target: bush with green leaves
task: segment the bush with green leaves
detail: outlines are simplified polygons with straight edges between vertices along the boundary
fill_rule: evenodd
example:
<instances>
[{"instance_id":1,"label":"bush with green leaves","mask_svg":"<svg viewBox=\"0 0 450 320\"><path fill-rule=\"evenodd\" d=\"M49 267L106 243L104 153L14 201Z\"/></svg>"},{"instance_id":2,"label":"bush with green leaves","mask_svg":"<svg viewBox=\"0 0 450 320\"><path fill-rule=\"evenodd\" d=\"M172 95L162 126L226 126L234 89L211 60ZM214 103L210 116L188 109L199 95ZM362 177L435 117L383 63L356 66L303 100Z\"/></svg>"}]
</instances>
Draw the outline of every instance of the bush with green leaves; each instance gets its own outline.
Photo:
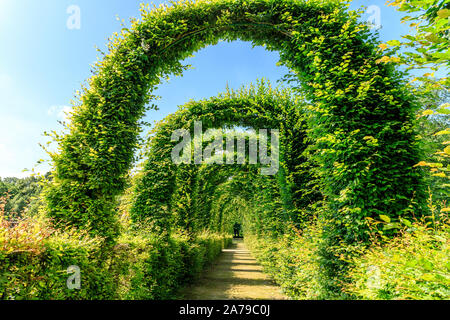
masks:
<instances>
[{"instance_id":1,"label":"bush with green leaves","mask_svg":"<svg viewBox=\"0 0 450 320\"><path fill-rule=\"evenodd\" d=\"M285 294L294 299L301 300L314 300L326 298L325 294L320 283L320 270L318 250L318 243L320 239L320 231L317 224L311 224L309 228L302 233L293 231L296 229L277 238L268 236L261 237L253 236L245 236L245 242L264 269L281 288Z\"/></svg>"},{"instance_id":2,"label":"bush with green leaves","mask_svg":"<svg viewBox=\"0 0 450 320\"><path fill-rule=\"evenodd\" d=\"M107 265L102 257L102 241L98 238L92 238L84 232L71 230L57 231L49 227L48 223L28 218L20 221L18 225L13 226L0 215L0 299L5 300L73 300L112 299L116 297L115 291L117 286L113 275L109 273ZM69 277L68 270L69 266L76 266L80 268L81 285L79 290L69 289L67 283Z\"/></svg>"},{"instance_id":3,"label":"bush with green leaves","mask_svg":"<svg viewBox=\"0 0 450 320\"><path fill-rule=\"evenodd\" d=\"M446 300L450 299L450 258L449 239L450 225L446 222L437 227L427 223L415 223L398 237L387 242L374 242L370 248L355 260L350 274L351 280L348 284L346 290L354 297L358 299L380 300Z\"/></svg>"},{"instance_id":4,"label":"bush with green leaves","mask_svg":"<svg viewBox=\"0 0 450 320\"><path fill-rule=\"evenodd\" d=\"M193 238L182 234L173 234L169 236L160 236L149 233L140 232L127 235L122 235L113 252L112 269L116 271L114 273L118 278L118 295L120 299L133 300L163 300L176 298L178 290L191 281L197 278L201 271L215 260L222 250L230 245L232 237L209 233L202 233Z\"/></svg>"},{"instance_id":5,"label":"bush with green leaves","mask_svg":"<svg viewBox=\"0 0 450 320\"><path fill-rule=\"evenodd\" d=\"M152 9L143 5L141 19L133 21L132 26L111 39L108 53L96 65L93 76L80 94L65 135L57 136L59 151L52 154L54 165L52 185L46 191L47 213L62 225L67 223L83 228L89 228L94 235L100 235L113 242L118 237L117 218L114 210L118 197L124 190L126 177L133 161L141 128L139 122L145 111L145 105L154 98L151 94L167 75L181 75L184 69L182 60L204 47L222 40L245 40L280 53L280 62L290 69L311 103L309 127L311 136L315 142L315 159L319 164L329 223L326 234L328 239L326 246L332 248L342 241L347 244L367 239L368 233L364 218L384 214L394 218L411 213L411 206L415 206L419 215L424 198L420 171L412 168L421 158L415 138L414 115L417 105L403 83L403 75L396 71L393 64L380 62L383 55L378 48L378 42L366 26L358 22L358 13L348 11L346 2L331 0L327 1L220 0L216 1L185 1Z\"/></svg>"},{"instance_id":6,"label":"bush with green leaves","mask_svg":"<svg viewBox=\"0 0 450 320\"><path fill-rule=\"evenodd\" d=\"M99 300L122 299L171 299L176 297L177 290L197 277L201 271L219 255L223 248L227 247L231 241L231 236L204 232L199 234L194 238L179 234L161 236L143 231L124 232L116 245L106 252L101 238L93 238L86 232L68 229L56 230L51 227L48 221L28 218L23 219L15 226L4 218L3 211L0 211L0 300ZM67 271L70 266L78 266L80 273L80 289L69 288L67 282L73 273Z\"/></svg>"},{"instance_id":7,"label":"bush with green leaves","mask_svg":"<svg viewBox=\"0 0 450 320\"><path fill-rule=\"evenodd\" d=\"M0 179L0 197L7 196L8 200L5 207L6 215L11 219L15 219L20 218L22 214L29 215L37 215L41 201L41 195L43 179L39 177L31 176L32 177L20 178L6 178Z\"/></svg>"}]
</instances>

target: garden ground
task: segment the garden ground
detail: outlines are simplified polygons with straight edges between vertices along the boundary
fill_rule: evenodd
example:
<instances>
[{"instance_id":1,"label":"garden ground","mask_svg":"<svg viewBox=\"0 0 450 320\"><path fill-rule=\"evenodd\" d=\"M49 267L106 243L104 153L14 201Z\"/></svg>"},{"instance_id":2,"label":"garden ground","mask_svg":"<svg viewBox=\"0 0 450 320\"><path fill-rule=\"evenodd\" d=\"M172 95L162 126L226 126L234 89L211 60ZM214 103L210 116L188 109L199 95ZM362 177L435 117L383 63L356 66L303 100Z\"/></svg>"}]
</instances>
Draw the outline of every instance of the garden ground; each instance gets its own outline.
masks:
<instances>
[{"instance_id":1,"label":"garden ground","mask_svg":"<svg viewBox=\"0 0 450 320\"><path fill-rule=\"evenodd\" d=\"M199 280L192 285L182 290L180 294L181 298L192 300L245 300L249 299L256 300L281 300L288 299L281 291L281 289L263 272L262 268L252 256L246 247L243 241L235 239L231 247L224 249L221 255L213 265L204 274Z\"/></svg>"}]
</instances>

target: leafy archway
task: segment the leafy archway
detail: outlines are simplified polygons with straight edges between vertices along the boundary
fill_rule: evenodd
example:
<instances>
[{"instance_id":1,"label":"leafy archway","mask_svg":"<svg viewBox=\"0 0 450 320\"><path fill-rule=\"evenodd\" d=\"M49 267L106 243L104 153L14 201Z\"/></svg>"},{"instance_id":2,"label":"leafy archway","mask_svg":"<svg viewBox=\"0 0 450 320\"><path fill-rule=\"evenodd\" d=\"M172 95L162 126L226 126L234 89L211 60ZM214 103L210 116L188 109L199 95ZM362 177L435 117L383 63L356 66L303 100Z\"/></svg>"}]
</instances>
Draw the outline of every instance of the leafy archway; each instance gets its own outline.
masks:
<instances>
[{"instance_id":1,"label":"leafy archway","mask_svg":"<svg viewBox=\"0 0 450 320\"><path fill-rule=\"evenodd\" d=\"M264 181L278 186L278 190L283 206L285 220L300 225L308 219L305 213L308 205L320 199L320 193L309 192L308 188L318 183L313 174L314 165L306 155L306 150L310 143L306 134L305 103L290 90L278 90L261 81L256 87L252 85L237 91L228 91L216 97L200 101L191 101L157 124L151 135L147 157L134 189L135 199L130 213L135 223L149 222L163 230L169 230L171 226L180 227L188 231L198 231L212 227L210 214L216 188L230 180L243 171L254 179L259 180L255 175L270 175ZM186 133L182 140L187 139L184 163L176 163L173 159L173 152L179 144L179 136L173 134L184 129ZM207 136L196 142L195 129L198 124L202 135L213 129L220 128L213 143ZM253 133L246 132L226 131L234 126L250 128ZM208 152L220 151L209 159L202 156L211 146L218 149ZM195 163L197 143L201 154L200 162ZM255 132L261 129L270 136L261 141L261 132ZM254 160L250 154L252 140L254 144ZM264 151L262 145L270 144ZM277 133L277 137L272 136L274 129ZM219 167L212 166L219 163ZM271 140L276 138L277 142Z\"/></svg>"},{"instance_id":2,"label":"leafy archway","mask_svg":"<svg viewBox=\"0 0 450 320\"><path fill-rule=\"evenodd\" d=\"M358 23L356 13L347 11L347 4L340 1L254 0L218 0L214 1L182 1L169 7L163 6L150 10L143 7L141 20L134 21L131 29L124 29L121 34L111 40L109 53L96 65L95 73L79 98L79 104L74 111L68 134L59 138L59 153L53 155L54 166L53 183L46 192L49 215L59 222L90 228L93 233L114 241L117 234L115 206L117 198L123 191L127 174L133 161L140 127L139 122L145 111L145 105L153 99L152 93L166 75L180 75L184 68L180 62L194 52L220 40L244 40L280 52L280 62L290 68L312 105L309 114L309 133L315 144L315 159L320 165L320 173L328 218L327 247L364 240L367 233L365 218L386 215L394 219L409 212L411 205L421 204L423 199L420 174L411 168L420 160L413 127L415 104L403 85L401 76L390 63L384 63L375 39L366 27Z\"/></svg>"}]
</instances>

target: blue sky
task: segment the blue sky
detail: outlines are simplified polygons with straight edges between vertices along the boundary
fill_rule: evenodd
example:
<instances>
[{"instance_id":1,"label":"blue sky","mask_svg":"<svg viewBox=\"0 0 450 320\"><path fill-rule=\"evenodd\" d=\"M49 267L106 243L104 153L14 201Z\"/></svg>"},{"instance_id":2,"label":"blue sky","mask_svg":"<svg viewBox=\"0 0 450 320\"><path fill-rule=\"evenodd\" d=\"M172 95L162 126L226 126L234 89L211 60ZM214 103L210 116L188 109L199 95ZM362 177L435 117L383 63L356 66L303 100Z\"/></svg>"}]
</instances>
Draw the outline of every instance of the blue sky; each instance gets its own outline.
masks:
<instances>
[{"instance_id":1,"label":"blue sky","mask_svg":"<svg viewBox=\"0 0 450 320\"><path fill-rule=\"evenodd\" d=\"M42 132L62 129L57 121L64 117L64 110L69 110L70 102L76 92L90 75L90 65L95 62L98 54L94 46L104 49L108 38L113 32L121 30L117 16L127 21L131 17L139 17L140 0L0 0L0 177L15 176L20 177L29 174L22 172L24 168L32 169L39 159L49 159L38 144L46 141ZM211 97L224 90L227 84L232 88L238 88L259 78L265 77L274 83L287 72L283 67L277 67L278 54L269 52L260 47L252 49L249 43L239 42L223 43L205 48L186 61L195 68L186 72L183 77L175 78L161 86L157 93L163 98L158 103L160 111L148 111L146 120L150 122L161 119L189 100ZM408 26L399 23L402 15L392 8L385 5L385 0L354 0L351 8L375 5L381 9L381 23L380 36L382 41L397 39L403 34L408 33ZM80 8L80 29L69 29L66 24L71 14L66 11L73 4ZM48 167L42 164L36 171L46 171ZM152 1L156 4L168 1ZM365 19L371 15L366 13Z\"/></svg>"}]
</instances>

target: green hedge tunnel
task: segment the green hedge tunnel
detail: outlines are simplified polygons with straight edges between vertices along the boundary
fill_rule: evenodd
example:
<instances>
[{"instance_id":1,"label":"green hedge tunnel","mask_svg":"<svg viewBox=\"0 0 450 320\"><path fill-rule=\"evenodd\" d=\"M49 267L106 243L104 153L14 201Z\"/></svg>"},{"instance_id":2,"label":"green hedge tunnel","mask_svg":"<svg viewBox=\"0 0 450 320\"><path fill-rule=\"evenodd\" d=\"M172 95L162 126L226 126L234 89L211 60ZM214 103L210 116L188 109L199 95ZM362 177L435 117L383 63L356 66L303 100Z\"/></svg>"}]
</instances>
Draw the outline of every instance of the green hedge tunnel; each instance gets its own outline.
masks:
<instances>
[{"instance_id":1,"label":"green hedge tunnel","mask_svg":"<svg viewBox=\"0 0 450 320\"><path fill-rule=\"evenodd\" d=\"M232 165L219 165L219 168L208 170L199 169L193 160L193 154L189 154L190 164L174 164L170 154L179 140L172 141L172 133L180 129L186 129L194 138L194 123L199 122L203 124L202 133L211 128L231 128L235 126L254 129L279 130L280 138L279 157L280 163L276 175L275 183L279 184L280 192L286 201L285 209L289 211L289 220L298 224L302 222L300 217L295 214L300 211L291 210L295 207L300 209L303 203L313 202L312 195L300 189L307 187L293 181L306 181L310 183L314 180L309 169L313 166L303 154L307 147L306 121L302 109L303 102L293 96L290 90L277 90L261 81L256 87L252 86L236 91L229 91L219 96L197 102L191 101L158 124L153 132L146 161L134 190L135 198L131 213L134 223L150 220L161 228L166 229L171 225L170 220L172 215L182 215L175 224L191 231L191 227L196 223L197 230L210 227L209 209L214 195L204 191L193 194L196 183L207 189L213 189L227 181L229 177L241 169L248 170L248 144L245 153L247 159L244 165L240 165L235 154ZM194 202L193 198L201 198L204 213L198 222L192 215L197 211L192 207ZM228 151L225 138L221 149ZM221 155L222 164L226 163L225 155ZM202 150L211 141L205 141ZM292 145L293 140L302 141ZM190 199L183 204L183 198ZM294 200L292 194L299 195ZM187 225L182 221L192 221ZM183 214L178 208L183 207ZM233 147L236 152L236 143Z\"/></svg>"},{"instance_id":2,"label":"green hedge tunnel","mask_svg":"<svg viewBox=\"0 0 450 320\"><path fill-rule=\"evenodd\" d=\"M168 74L180 75L184 69L180 61L197 51L220 40L244 40L280 53L280 62L289 68L311 103L308 135L314 140L316 148L315 159L320 167L321 185L330 221L329 231L330 239L341 239L347 243L363 240L367 236L366 217L377 217L382 214L395 218L409 213L412 205L420 206L424 199L420 173L411 168L419 161L420 153L415 141L414 122L415 105L404 85L401 76L390 63L380 63L381 53L377 48L377 42L366 27L358 23L356 14L348 11L346 3L337 1L259 0L218 0L214 1L185 1L151 10L143 9L141 20L134 21L132 27L111 40L109 53L96 66L95 73L81 93L66 135L58 138L59 152L52 155L54 163L53 182L46 192L48 214L58 223L75 225L84 228L89 227L93 234L103 236L113 241L118 235L116 207L118 197L124 190L128 173L133 161L146 104L153 99L152 93Z\"/></svg>"}]
</instances>

